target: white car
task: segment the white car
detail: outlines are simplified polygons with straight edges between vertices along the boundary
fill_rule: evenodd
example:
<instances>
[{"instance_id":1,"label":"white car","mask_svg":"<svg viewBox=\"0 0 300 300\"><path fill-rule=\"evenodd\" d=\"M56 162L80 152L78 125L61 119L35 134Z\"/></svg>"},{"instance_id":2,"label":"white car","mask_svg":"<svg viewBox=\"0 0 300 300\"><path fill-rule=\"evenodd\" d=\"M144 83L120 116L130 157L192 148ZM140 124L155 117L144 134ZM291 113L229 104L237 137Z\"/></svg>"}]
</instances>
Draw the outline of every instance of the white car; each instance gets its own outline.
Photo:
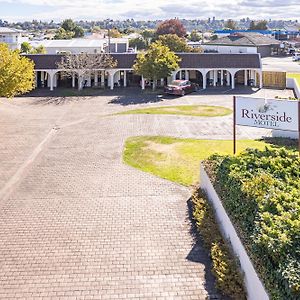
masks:
<instances>
[{"instance_id":1,"label":"white car","mask_svg":"<svg viewBox=\"0 0 300 300\"><path fill-rule=\"evenodd\" d=\"M300 53L295 53L293 57L293 61L300 61Z\"/></svg>"}]
</instances>

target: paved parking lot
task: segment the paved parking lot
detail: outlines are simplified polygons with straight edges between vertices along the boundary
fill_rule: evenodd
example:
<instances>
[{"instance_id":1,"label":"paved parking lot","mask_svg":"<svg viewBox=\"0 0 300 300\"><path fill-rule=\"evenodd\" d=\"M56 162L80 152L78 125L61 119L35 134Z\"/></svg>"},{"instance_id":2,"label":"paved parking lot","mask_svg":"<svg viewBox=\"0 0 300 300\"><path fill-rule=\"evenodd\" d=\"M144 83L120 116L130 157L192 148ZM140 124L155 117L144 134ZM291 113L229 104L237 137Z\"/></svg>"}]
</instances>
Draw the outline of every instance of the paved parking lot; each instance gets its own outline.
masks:
<instances>
[{"instance_id":1,"label":"paved parking lot","mask_svg":"<svg viewBox=\"0 0 300 300\"><path fill-rule=\"evenodd\" d=\"M149 106L185 104L208 104L232 106L232 95L189 95L184 97L163 99L133 91L121 91L106 95L76 98L42 97L18 98L11 101L0 99L0 268L0 299L193 299L222 298L214 291L209 259L200 242L195 240L192 233L187 202L191 191L186 188L132 168L122 163L122 150L126 137L140 135L166 135L180 137L230 139L232 134L232 115L212 119L177 116L134 115L112 115L114 113L134 108ZM266 131L245 127L238 130L239 138L255 138L270 133ZM252 95L278 95L278 91L262 90Z\"/></svg>"},{"instance_id":2,"label":"paved parking lot","mask_svg":"<svg viewBox=\"0 0 300 300\"><path fill-rule=\"evenodd\" d=\"M274 71L282 71L290 73L300 73L300 64L299 62L295 62L293 61L291 56L287 56L289 57L270 57L262 58L263 70Z\"/></svg>"}]
</instances>

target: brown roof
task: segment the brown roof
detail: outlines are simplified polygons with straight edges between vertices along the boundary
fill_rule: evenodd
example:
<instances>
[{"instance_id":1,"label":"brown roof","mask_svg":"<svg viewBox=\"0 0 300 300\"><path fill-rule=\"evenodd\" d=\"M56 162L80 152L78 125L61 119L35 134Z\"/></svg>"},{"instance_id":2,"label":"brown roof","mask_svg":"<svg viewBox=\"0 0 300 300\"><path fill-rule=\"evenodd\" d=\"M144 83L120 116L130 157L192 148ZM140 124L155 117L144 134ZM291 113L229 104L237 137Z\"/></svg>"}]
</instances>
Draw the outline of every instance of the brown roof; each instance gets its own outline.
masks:
<instances>
[{"instance_id":1,"label":"brown roof","mask_svg":"<svg viewBox=\"0 0 300 300\"><path fill-rule=\"evenodd\" d=\"M181 59L180 68L185 68L198 69L207 68L205 69L214 68L259 68L261 67L259 54L229 54L207 53L200 54L198 53L179 53L177 54ZM57 64L61 59L62 55L40 54L34 55L25 55L34 61L35 65L35 69L57 69ZM136 54L132 53L123 53L121 54L111 54L113 58L117 60L117 68L122 69L131 69L133 65L136 58Z\"/></svg>"}]
</instances>

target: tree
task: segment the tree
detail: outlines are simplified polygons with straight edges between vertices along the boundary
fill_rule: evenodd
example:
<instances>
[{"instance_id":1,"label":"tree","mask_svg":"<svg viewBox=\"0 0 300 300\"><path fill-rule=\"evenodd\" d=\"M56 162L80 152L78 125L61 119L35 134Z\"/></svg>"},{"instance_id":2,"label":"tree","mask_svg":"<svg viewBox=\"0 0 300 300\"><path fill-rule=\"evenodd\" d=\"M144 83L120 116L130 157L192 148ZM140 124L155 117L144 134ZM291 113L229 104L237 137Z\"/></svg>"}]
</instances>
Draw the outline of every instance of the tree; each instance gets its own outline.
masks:
<instances>
[{"instance_id":1,"label":"tree","mask_svg":"<svg viewBox=\"0 0 300 300\"><path fill-rule=\"evenodd\" d=\"M29 59L25 57L20 55L18 51L14 51L10 50L6 44L0 42L0 97L4 97L11 98L18 95L31 91L34 87L34 63Z\"/></svg>"},{"instance_id":2,"label":"tree","mask_svg":"<svg viewBox=\"0 0 300 300\"><path fill-rule=\"evenodd\" d=\"M237 29L237 24L234 20L230 19L229 19L225 22L224 26L225 28L233 30Z\"/></svg>"},{"instance_id":3,"label":"tree","mask_svg":"<svg viewBox=\"0 0 300 300\"><path fill-rule=\"evenodd\" d=\"M23 42L21 45L21 50L20 48L21 53L27 54L31 52L32 51L32 47L30 43L28 42Z\"/></svg>"},{"instance_id":4,"label":"tree","mask_svg":"<svg viewBox=\"0 0 300 300\"><path fill-rule=\"evenodd\" d=\"M62 22L61 27L62 28L66 31L74 31L76 26L77 26L73 20L71 19L66 19Z\"/></svg>"},{"instance_id":5,"label":"tree","mask_svg":"<svg viewBox=\"0 0 300 300\"><path fill-rule=\"evenodd\" d=\"M46 54L46 50L44 46L42 45L40 45L34 49L34 52L37 54Z\"/></svg>"},{"instance_id":6,"label":"tree","mask_svg":"<svg viewBox=\"0 0 300 300\"><path fill-rule=\"evenodd\" d=\"M120 38L122 36L120 32L117 30L119 29L113 28L109 30L109 36L112 38Z\"/></svg>"},{"instance_id":7,"label":"tree","mask_svg":"<svg viewBox=\"0 0 300 300\"><path fill-rule=\"evenodd\" d=\"M161 35L170 34L175 34L180 37L184 37L186 34L186 30L182 23L177 19L169 19L171 20L167 20L159 24L157 28L156 33L157 36Z\"/></svg>"},{"instance_id":8,"label":"tree","mask_svg":"<svg viewBox=\"0 0 300 300\"><path fill-rule=\"evenodd\" d=\"M269 23L265 20L262 20L255 23L254 21L252 21L250 23L249 30L267 30L268 28L267 24Z\"/></svg>"},{"instance_id":9,"label":"tree","mask_svg":"<svg viewBox=\"0 0 300 300\"><path fill-rule=\"evenodd\" d=\"M74 32L68 31L64 30L66 29L60 28L56 31L56 32L54 36L54 39L65 39L63 40L72 39L74 36Z\"/></svg>"},{"instance_id":10,"label":"tree","mask_svg":"<svg viewBox=\"0 0 300 300\"><path fill-rule=\"evenodd\" d=\"M146 29L144 30L140 33L145 42L147 46L149 46L151 42L155 37L155 33L156 34L154 30L153 30Z\"/></svg>"},{"instance_id":11,"label":"tree","mask_svg":"<svg viewBox=\"0 0 300 300\"><path fill-rule=\"evenodd\" d=\"M191 47L187 44L186 40L183 38L178 37L176 34L165 34L167 35L163 35L159 36L158 41L160 41L162 44L163 45L168 47L171 51L176 52L202 52L200 51L196 51Z\"/></svg>"},{"instance_id":12,"label":"tree","mask_svg":"<svg viewBox=\"0 0 300 300\"><path fill-rule=\"evenodd\" d=\"M197 31L195 30L193 30L190 34L188 38L189 38L189 40L193 42L197 42L201 40L202 38L201 34Z\"/></svg>"},{"instance_id":13,"label":"tree","mask_svg":"<svg viewBox=\"0 0 300 300\"><path fill-rule=\"evenodd\" d=\"M147 45L144 39L140 37L138 37L136 38L130 39L129 42L129 47L135 48L139 50L146 49L147 47Z\"/></svg>"},{"instance_id":14,"label":"tree","mask_svg":"<svg viewBox=\"0 0 300 300\"><path fill-rule=\"evenodd\" d=\"M73 37L77 38L82 37L84 36L84 32L83 28L77 25L76 24L72 19L67 19L62 22L61 26L56 32L54 39L72 39Z\"/></svg>"},{"instance_id":15,"label":"tree","mask_svg":"<svg viewBox=\"0 0 300 300\"><path fill-rule=\"evenodd\" d=\"M146 52L138 54L137 58L133 67L134 71L138 74L143 76L143 77L153 81L153 91L156 87L156 81L161 78L164 78L171 75L171 72L176 70L179 66L178 65L180 58L166 46L162 45L161 41L158 41L151 44Z\"/></svg>"},{"instance_id":16,"label":"tree","mask_svg":"<svg viewBox=\"0 0 300 300\"><path fill-rule=\"evenodd\" d=\"M105 69L112 68L116 67L117 63L112 57L111 55L104 53L98 54L94 54L83 53L79 54L67 54L62 57L60 62L57 65L58 68L64 70L64 75L69 76L73 76L73 75L77 76L78 80L78 90L82 89L84 77L99 69Z\"/></svg>"}]
</instances>

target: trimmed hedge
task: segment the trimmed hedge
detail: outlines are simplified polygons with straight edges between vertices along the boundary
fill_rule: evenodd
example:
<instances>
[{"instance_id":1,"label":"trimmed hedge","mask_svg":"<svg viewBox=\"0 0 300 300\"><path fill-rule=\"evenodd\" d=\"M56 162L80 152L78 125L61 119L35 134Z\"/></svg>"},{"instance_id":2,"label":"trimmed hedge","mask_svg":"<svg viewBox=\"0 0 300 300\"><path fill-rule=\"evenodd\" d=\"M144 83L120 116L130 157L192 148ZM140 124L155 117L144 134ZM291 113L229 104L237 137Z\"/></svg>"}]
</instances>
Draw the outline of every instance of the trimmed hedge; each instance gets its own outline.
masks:
<instances>
[{"instance_id":1,"label":"trimmed hedge","mask_svg":"<svg viewBox=\"0 0 300 300\"><path fill-rule=\"evenodd\" d=\"M272 299L300 299L300 160L297 153L283 149L267 149L263 151L248 149L236 157L213 155L205 162L206 168L222 201L249 253L255 266L261 277Z\"/></svg>"},{"instance_id":2,"label":"trimmed hedge","mask_svg":"<svg viewBox=\"0 0 300 300\"><path fill-rule=\"evenodd\" d=\"M215 276L216 280L216 288L219 289L222 294L236 300L242 300L246 299L246 295L244 287L243 280L238 263L231 253L227 244L222 237L211 206L207 200L206 196L203 191L200 190L192 196L193 208L193 216L196 222L197 228L203 240L205 247L209 250L212 261L212 272Z\"/></svg>"}]
</instances>

